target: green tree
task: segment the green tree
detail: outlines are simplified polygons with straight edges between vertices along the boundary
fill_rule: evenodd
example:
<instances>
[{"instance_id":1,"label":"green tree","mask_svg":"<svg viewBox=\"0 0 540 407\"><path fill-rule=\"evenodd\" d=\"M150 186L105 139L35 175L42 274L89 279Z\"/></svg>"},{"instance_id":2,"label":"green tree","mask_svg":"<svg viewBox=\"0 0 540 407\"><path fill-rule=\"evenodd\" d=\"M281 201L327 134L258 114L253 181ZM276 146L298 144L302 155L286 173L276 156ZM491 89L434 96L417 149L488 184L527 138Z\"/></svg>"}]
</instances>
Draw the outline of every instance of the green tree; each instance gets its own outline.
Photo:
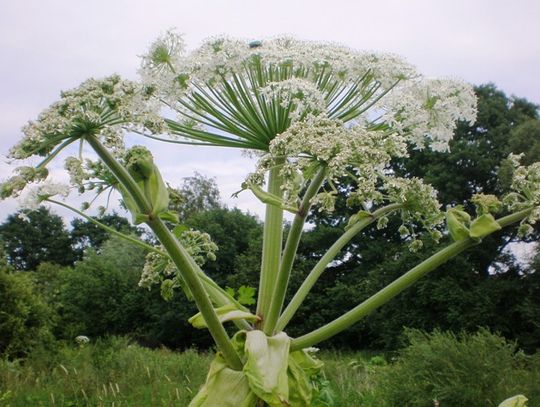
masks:
<instances>
[{"instance_id":1,"label":"green tree","mask_svg":"<svg viewBox=\"0 0 540 407\"><path fill-rule=\"evenodd\" d=\"M527 272L512 254L505 250L509 242L516 241L515 231L503 231L485 239L476 249L448 262L352 328L333 340L335 346L386 348L392 349L400 346L400 333L404 326L431 330L435 328L474 331L479 326L487 326L511 339L518 339L521 345L531 350L540 345L534 327L535 311L527 312L522 304L529 304L531 311L537 308L530 305L538 302L534 273ZM409 160L400 162L394 169L402 174L423 177L438 189L441 201L459 204L466 202L474 193L499 194L506 187L497 182L497 175L510 152L525 153L526 163L540 159L536 146L540 143L539 123L537 106L523 99L509 97L491 84L475 88L478 99L478 115L476 123L470 126L460 124L450 145L450 153L440 153L429 150L413 151ZM403 240L397 233L391 234L387 230L397 229L399 224L385 230L370 229L368 238L356 238L324 274L295 320L296 334L307 331L310 327L333 319L351 307L351 297L356 302L368 297L392 281L413 265L424 259L435 249L428 241L424 241L425 249L419 253L403 253ZM338 237L349 214L343 198L338 200L334 216L322 218L316 212L312 219L315 225L303 243L296 267L299 271L306 267L303 263L315 263L327 245Z\"/></svg>"},{"instance_id":2,"label":"green tree","mask_svg":"<svg viewBox=\"0 0 540 407\"><path fill-rule=\"evenodd\" d=\"M208 233L219 248L216 254L216 261L206 263L204 267L205 271L219 282L226 285L237 285L241 280L244 285L255 278L259 266L260 258L254 259L254 263L247 269L239 266L238 262L250 253L260 249L260 237L262 226L255 216L244 213L238 209L216 208L196 213L186 220L186 225L198 230ZM251 279L243 280L246 274L253 274Z\"/></svg>"},{"instance_id":3,"label":"green tree","mask_svg":"<svg viewBox=\"0 0 540 407\"><path fill-rule=\"evenodd\" d=\"M76 218L71 221L72 227L70 233L71 239L78 258L80 259L87 248L91 248L98 250L110 237L110 233L105 230L91 221L80 218ZM132 226L127 219L115 213L94 217L94 219L103 224L123 233L129 234L133 234L140 236L143 232L138 228Z\"/></svg>"},{"instance_id":4,"label":"green tree","mask_svg":"<svg viewBox=\"0 0 540 407\"><path fill-rule=\"evenodd\" d=\"M52 329L54 321L54 313L45 300L36 291L30 275L26 273L11 273L4 267L0 267L0 296L1 300L0 319L0 357L19 358L26 356L36 348L51 345L53 341Z\"/></svg>"},{"instance_id":5,"label":"green tree","mask_svg":"<svg viewBox=\"0 0 540 407\"><path fill-rule=\"evenodd\" d=\"M221 205L219 190L215 178L206 177L196 171L193 176L184 178L182 185L178 188L172 190L170 205L170 209L178 213L180 219L184 220L200 212L213 209L219 208Z\"/></svg>"},{"instance_id":6,"label":"green tree","mask_svg":"<svg viewBox=\"0 0 540 407\"><path fill-rule=\"evenodd\" d=\"M60 320L58 326L59 335L64 338L72 338L79 335L97 336L127 334L135 329L138 318L134 317L132 307L126 304L127 299L134 290L141 290L137 285L144 262L145 253L128 242L113 237L104 244L99 254L94 251L89 251L86 257L73 268L63 270L60 275L61 283L58 297Z\"/></svg>"},{"instance_id":7,"label":"green tree","mask_svg":"<svg viewBox=\"0 0 540 407\"><path fill-rule=\"evenodd\" d=\"M75 259L75 254L72 248L70 236L64 225L62 218L52 213L46 208L42 206L36 211L20 211L7 217L6 221L0 225L0 237L9 263L17 270L35 270L41 262L49 262L61 265L72 265Z\"/></svg>"}]
</instances>

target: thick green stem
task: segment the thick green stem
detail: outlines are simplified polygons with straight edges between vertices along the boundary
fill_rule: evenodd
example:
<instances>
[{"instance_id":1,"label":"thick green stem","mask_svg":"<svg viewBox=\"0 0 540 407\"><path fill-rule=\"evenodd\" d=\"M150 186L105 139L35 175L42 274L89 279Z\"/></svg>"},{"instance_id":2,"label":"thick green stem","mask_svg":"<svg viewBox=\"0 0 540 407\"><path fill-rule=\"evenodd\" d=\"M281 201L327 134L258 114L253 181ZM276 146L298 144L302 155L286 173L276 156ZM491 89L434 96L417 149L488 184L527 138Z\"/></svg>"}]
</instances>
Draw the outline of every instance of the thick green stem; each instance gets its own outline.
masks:
<instances>
[{"instance_id":1,"label":"thick green stem","mask_svg":"<svg viewBox=\"0 0 540 407\"><path fill-rule=\"evenodd\" d=\"M324 167L319 170L311 181L305 193L300 206L295 216L290 229L283 252L279 271L273 291L272 300L268 313L264 321L263 329L273 332L282 309L287 289L292 268L299 244L302 234L303 228L311 206L311 200L318 192L324 180L326 170Z\"/></svg>"},{"instance_id":2,"label":"thick green stem","mask_svg":"<svg viewBox=\"0 0 540 407\"><path fill-rule=\"evenodd\" d=\"M391 212L401 208L401 204L390 204L373 212L370 216L362 219L349 228L328 250L311 271L288 305L279 319L276 328L277 332L283 330L290 321L314 285L326 268L329 263L338 255L345 245L349 243L351 239L372 223L381 217L386 215Z\"/></svg>"},{"instance_id":3,"label":"thick green stem","mask_svg":"<svg viewBox=\"0 0 540 407\"><path fill-rule=\"evenodd\" d=\"M170 257L185 280L193 296L196 305L206 321L209 331L227 363L232 368L236 370L242 370L242 363L217 315L198 275L193 261L185 249L167 228L160 218L151 218L147 223L168 252ZM94 136L88 136L86 140L132 197L143 214L152 214L152 207L129 173Z\"/></svg>"},{"instance_id":4,"label":"thick green stem","mask_svg":"<svg viewBox=\"0 0 540 407\"><path fill-rule=\"evenodd\" d=\"M260 281L257 308L257 315L261 317L263 324L268 312L271 302L274 285L279 271L280 260L282 245L283 223L283 209L277 206L270 204L266 204L266 211L264 228L263 233L263 242L262 259ZM268 192L282 198L280 169L282 167L279 165L269 170L268 188ZM271 330L265 333L271 334Z\"/></svg>"},{"instance_id":5,"label":"thick green stem","mask_svg":"<svg viewBox=\"0 0 540 407\"><path fill-rule=\"evenodd\" d=\"M130 194L142 213L152 213L152 207L135 181L124 167L117 162L117 161L103 145L99 141L95 136L87 136L85 139L111 171L120 183Z\"/></svg>"},{"instance_id":6,"label":"thick green stem","mask_svg":"<svg viewBox=\"0 0 540 407\"><path fill-rule=\"evenodd\" d=\"M165 248L178 269L182 274L192 294L197 307L203 316L208 327L209 331L227 363L232 369L241 370L243 365L224 328L217 316L210 300L203 286L201 281L191 263L189 254L180 244L176 238L159 218L155 218L147 223Z\"/></svg>"},{"instance_id":7,"label":"thick green stem","mask_svg":"<svg viewBox=\"0 0 540 407\"><path fill-rule=\"evenodd\" d=\"M425 275L447 261L469 248L479 243L479 241L470 238L466 238L448 246L427 259L384 288L350 311L335 320L316 330L295 339L291 343L291 351L297 350L312 346L337 334L354 324L377 308L384 304ZM501 227L504 227L522 220L531 212L532 208L515 213L499 219L497 221Z\"/></svg>"}]
</instances>

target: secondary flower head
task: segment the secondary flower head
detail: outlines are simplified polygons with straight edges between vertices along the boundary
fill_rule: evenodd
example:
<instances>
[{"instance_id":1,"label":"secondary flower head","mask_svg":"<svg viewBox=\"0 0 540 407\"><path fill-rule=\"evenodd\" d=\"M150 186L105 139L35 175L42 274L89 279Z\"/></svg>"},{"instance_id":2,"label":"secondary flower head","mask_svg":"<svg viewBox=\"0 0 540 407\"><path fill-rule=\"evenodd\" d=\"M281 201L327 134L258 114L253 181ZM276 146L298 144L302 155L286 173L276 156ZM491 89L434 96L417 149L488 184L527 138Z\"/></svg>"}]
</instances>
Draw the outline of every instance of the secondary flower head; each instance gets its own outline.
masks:
<instances>
[{"instance_id":1,"label":"secondary flower head","mask_svg":"<svg viewBox=\"0 0 540 407\"><path fill-rule=\"evenodd\" d=\"M510 154L508 160L513 168L513 177L511 186L512 192L506 195L503 200L503 204L511 211L514 212L530 208L533 208L528 217L523 221L519 231L521 235L526 235L532 233L533 229L531 225L534 225L540 218L540 163L536 162L528 166L520 166L520 160L523 155Z\"/></svg>"},{"instance_id":2,"label":"secondary flower head","mask_svg":"<svg viewBox=\"0 0 540 407\"><path fill-rule=\"evenodd\" d=\"M20 201L20 205L22 209L30 210L34 210L38 209L41 203L47 199L56 195L59 195L66 198L70 189L68 185L49 181L45 181L44 183L38 184L31 187L26 190Z\"/></svg>"},{"instance_id":3,"label":"secondary flower head","mask_svg":"<svg viewBox=\"0 0 540 407\"><path fill-rule=\"evenodd\" d=\"M122 80L117 74L100 80L90 79L82 83L79 87L61 93L61 98L40 114L37 120L31 121L22 129L25 136L20 142L11 149L9 154L11 158L22 159L35 155L45 156L52 152L55 147L63 143L68 143L89 136L100 136L106 145L116 151L123 151L123 134L126 127L143 127L150 128L155 131L160 131L160 120L155 113L155 106L149 102L149 95L141 86L134 82Z\"/></svg>"}]
</instances>

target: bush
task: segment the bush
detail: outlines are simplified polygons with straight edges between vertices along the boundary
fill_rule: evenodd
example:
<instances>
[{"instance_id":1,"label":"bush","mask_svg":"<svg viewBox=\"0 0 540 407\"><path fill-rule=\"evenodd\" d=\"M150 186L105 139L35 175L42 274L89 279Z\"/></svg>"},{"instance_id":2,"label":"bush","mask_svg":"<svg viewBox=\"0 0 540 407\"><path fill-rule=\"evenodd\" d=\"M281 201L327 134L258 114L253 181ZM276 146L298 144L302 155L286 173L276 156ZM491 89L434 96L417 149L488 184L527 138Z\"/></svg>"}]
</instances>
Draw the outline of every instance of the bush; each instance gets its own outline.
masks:
<instances>
[{"instance_id":1,"label":"bush","mask_svg":"<svg viewBox=\"0 0 540 407\"><path fill-rule=\"evenodd\" d=\"M538 358L529 357L517 349L516 345L486 330L481 330L475 334L464 334L458 335L436 331L430 334L415 330L409 330L406 334L409 345L403 350L395 363L379 370L375 391L366 398L376 401L376 406L405 406L432 407L435 399L444 407L476 407L497 406L503 400L516 394L525 394L530 398L530 407L539 405L540 392L538 378Z\"/></svg>"},{"instance_id":2,"label":"bush","mask_svg":"<svg viewBox=\"0 0 540 407\"><path fill-rule=\"evenodd\" d=\"M50 345L54 342L51 330L53 322L53 311L36 291L29 275L25 273L10 273L4 269L0 268L0 296L1 300L0 317L0 357L11 359L24 357L37 348Z\"/></svg>"}]
</instances>

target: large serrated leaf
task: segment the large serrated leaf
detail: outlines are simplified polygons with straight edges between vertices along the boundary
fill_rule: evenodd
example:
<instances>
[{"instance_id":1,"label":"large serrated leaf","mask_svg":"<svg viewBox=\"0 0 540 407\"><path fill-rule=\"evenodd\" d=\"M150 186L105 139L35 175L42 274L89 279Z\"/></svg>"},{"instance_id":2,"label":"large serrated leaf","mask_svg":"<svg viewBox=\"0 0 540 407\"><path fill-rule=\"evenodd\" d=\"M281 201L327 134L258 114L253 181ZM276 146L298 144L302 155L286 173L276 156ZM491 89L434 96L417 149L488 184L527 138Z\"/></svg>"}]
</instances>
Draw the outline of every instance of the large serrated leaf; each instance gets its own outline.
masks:
<instances>
[{"instance_id":1,"label":"large serrated leaf","mask_svg":"<svg viewBox=\"0 0 540 407\"><path fill-rule=\"evenodd\" d=\"M313 388L311 381L311 378L319 374L322 368L323 363L309 355L305 350L301 350L289 353L288 366L289 390L289 400L291 407L308 407L312 406Z\"/></svg>"}]
</instances>

